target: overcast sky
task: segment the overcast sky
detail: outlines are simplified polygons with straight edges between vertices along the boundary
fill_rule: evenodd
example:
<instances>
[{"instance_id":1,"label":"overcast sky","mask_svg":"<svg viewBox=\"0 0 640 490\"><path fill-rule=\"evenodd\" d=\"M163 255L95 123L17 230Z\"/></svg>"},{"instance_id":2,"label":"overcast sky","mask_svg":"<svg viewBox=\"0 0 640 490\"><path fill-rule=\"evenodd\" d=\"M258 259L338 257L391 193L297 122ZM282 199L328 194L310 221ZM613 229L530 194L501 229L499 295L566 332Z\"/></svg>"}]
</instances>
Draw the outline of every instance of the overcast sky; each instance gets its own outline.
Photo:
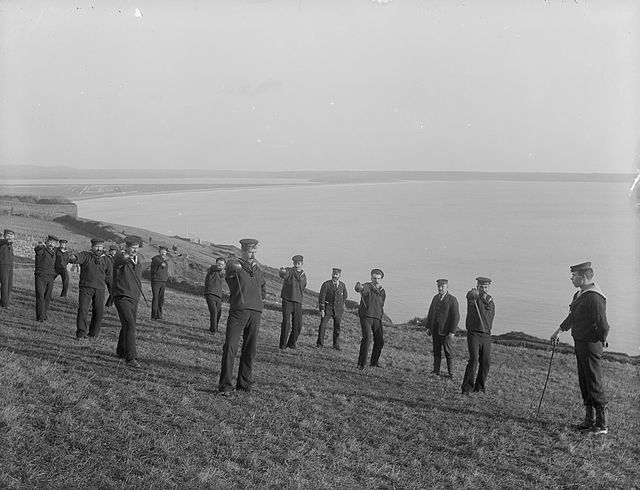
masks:
<instances>
[{"instance_id":1,"label":"overcast sky","mask_svg":"<svg viewBox=\"0 0 640 490\"><path fill-rule=\"evenodd\" d=\"M640 3L636 0L394 0L384 4L368 0L235 0L51 1L3 0L0 6L0 164L70 165L76 167L203 168L245 170L445 170L631 172L638 162L640 128Z\"/></svg>"}]
</instances>

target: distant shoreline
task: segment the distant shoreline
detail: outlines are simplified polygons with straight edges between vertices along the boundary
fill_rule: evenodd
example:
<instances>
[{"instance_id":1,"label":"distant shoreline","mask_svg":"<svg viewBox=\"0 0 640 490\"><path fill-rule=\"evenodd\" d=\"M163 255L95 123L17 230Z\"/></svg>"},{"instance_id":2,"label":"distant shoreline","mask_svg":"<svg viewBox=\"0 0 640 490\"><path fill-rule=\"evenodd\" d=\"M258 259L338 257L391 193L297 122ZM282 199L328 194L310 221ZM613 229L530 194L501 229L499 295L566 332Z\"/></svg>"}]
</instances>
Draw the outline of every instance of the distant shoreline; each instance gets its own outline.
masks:
<instances>
[{"instance_id":1,"label":"distant shoreline","mask_svg":"<svg viewBox=\"0 0 640 490\"><path fill-rule=\"evenodd\" d=\"M426 171L422 172L402 171L377 171L367 172L359 171L323 172L220 172L185 170L181 173L174 171L159 171L153 172L137 171L110 173L103 171L89 175L80 170L66 176L66 171L53 176L44 169L40 175L6 172L7 167L0 167L0 173L3 177L0 187L0 195L34 195L40 197L60 197L75 201L137 195L170 194L182 192L204 192L222 190L236 190L277 187L332 185L348 185L397 183L489 181L498 182L532 182L627 183L631 184L634 174L504 172Z\"/></svg>"}]
</instances>

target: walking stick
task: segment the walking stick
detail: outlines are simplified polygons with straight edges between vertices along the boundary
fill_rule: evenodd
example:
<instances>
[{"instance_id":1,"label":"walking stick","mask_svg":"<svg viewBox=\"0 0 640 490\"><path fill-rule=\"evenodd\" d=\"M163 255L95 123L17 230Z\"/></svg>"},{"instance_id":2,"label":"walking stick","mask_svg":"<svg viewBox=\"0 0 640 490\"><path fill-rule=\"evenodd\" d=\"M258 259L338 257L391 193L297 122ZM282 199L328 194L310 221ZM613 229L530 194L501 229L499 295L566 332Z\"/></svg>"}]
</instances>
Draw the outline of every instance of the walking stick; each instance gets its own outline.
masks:
<instances>
[{"instance_id":1,"label":"walking stick","mask_svg":"<svg viewBox=\"0 0 640 490\"><path fill-rule=\"evenodd\" d=\"M139 290L144 300L146 305L149 306L149 304L146 298L142 289L142 286L134 270L129 266L129 268L132 272L133 273L134 281L138 287Z\"/></svg>"},{"instance_id":2,"label":"walking stick","mask_svg":"<svg viewBox=\"0 0 640 490\"><path fill-rule=\"evenodd\" d=\"M548 372L546 378L544 386L536 414L536 418L538 418L541 406L546 389L548 381L550 375L552 362L558 340L556 338L553 342L553 345L552 352L549 364Z\"/></svg>"},{"instance_id":3,"label":"walking stick","mask_svg":"<svg viewBox=\"0 0 640 490\"><path fill-rule=\"evenodd\" d=\"M241 298L243 305L245 302L242 290L241 284L238 277L237 272L235 276L238 284L238 288Z\"/></svg>"}]
</instances>

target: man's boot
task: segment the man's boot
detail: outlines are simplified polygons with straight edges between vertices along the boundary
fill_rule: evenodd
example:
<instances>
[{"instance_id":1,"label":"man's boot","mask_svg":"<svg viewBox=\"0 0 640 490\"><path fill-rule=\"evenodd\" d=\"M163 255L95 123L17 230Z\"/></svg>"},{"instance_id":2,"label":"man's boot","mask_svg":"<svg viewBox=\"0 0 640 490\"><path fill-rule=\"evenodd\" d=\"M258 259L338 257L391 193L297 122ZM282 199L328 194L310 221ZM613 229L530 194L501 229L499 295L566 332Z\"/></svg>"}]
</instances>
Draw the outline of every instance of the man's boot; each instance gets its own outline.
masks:
<instances>
[{"instance_id":1,"label":"man's boot","mask_svg":"<svg viewBox=\"0 0 640 490\"><path fill-rule=\"evenodd\" d=\"M595 423L591 429L592 433L597 435L604 434L608 434L608 427L606 422L605 405L600 407L596 408L596 416Z\"/></svg>"},{"instance_id":2,"label":"man's boot","mask_svg":"<svg viewBox=\"0 0 640 490\"><path fill-rule=\"evenodd\" d=\"M453 379L454 375L453 374L453 359L446 359L447 366L448 372L448 377L452 379Z\"/></svg>"},{"instance_id":3,"label":"man's boot","mask_svg":"<svg viewBox=\"0 0 640 490\"><path fill-rule=\"evenodd\" d=\"M585 417L583 423L577 426L577 430L591 430L594 425L595 421L595 412L594 407L589 405L585 405Z\"/></svg>"},{"instance_id":4,"label":"man's boot","mask_svg":"<svg viewBox=\"0 0 640 490\"><path fill-rule=\"evenodd\" d=\"M434 361L433 374L439 375L441 362L441 357L435 357L434 355Z\"/></svg>"}]
</instances>

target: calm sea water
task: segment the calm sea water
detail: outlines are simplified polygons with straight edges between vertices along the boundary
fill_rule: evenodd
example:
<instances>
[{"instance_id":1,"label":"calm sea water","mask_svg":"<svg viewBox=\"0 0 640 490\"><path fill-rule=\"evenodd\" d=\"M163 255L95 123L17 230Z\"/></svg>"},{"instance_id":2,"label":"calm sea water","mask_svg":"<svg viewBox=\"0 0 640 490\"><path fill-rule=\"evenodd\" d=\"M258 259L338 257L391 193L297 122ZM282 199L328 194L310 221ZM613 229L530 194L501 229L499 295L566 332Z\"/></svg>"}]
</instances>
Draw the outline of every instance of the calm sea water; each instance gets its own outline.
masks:
<instances>
[{"instance_id":1,"label":"calm sea water","mask_svg":"<svg viewBox=\"0 0 640 490\"><path fill-rule=\"evenodd\" d=\"M371 267L383 268L387 293L386 313L397 323L425 314L435 290L435 279L443 277L450 279L450 291L461 300L480 274L493 278L492 290L496 303L495 333L519 331L547 338L565 316L574 290L569 280L569 265L589 260L594 264L596 279L608 297L608 314L611 327L610 350L640 355L640 215L628 204L626 184L613 183L483 182L419 182L346 185L297 186L133 196L82 201L77 204L82 217L146 228L162 233L185 235L220 244L233 244L245 236L260 239L259 260L272 266L289 265L293 254L303 254L310 288L318 290L322 282L330 277L331 267L342 267L344 279L352 292L354 282L368 280Z\"/></svg>"}]
</instances>

